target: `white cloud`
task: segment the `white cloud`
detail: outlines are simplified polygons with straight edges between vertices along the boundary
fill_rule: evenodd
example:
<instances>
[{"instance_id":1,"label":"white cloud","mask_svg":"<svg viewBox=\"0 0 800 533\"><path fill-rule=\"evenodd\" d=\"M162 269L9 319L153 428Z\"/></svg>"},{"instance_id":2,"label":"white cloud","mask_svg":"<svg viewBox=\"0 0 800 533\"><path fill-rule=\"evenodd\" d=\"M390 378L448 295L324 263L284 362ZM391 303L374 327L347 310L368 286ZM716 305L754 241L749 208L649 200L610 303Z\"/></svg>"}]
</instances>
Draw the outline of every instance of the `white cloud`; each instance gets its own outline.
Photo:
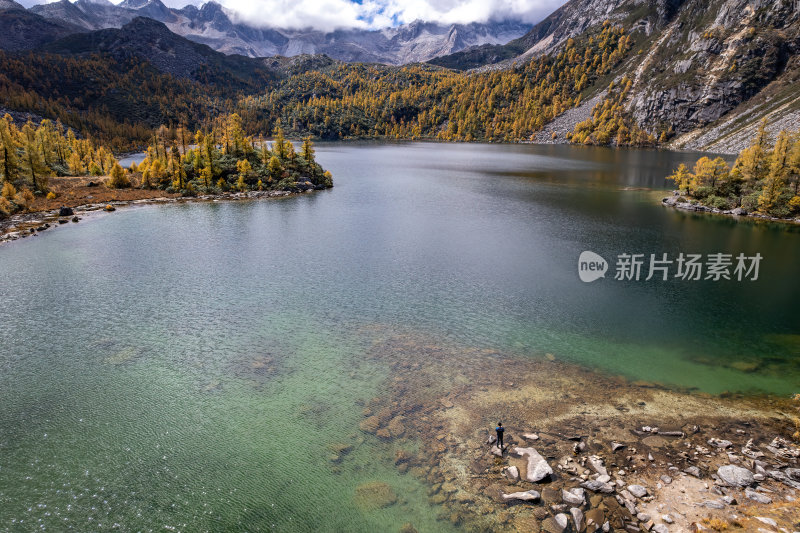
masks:
<instances>
[{"instance_id":1,"label":"white cloud","mask_svg":"<svg viewBox=\"0 0 800 533\"><path fill-rule=\"evenodd\" d=\"M376 29L419 20L446 23L463 23L510 19L533 23L540 21L563 4L567 0L364 0L359 4L346 0L217 0L223 5L236 14L239 21L259 26L300 28L309 27L325 30L350 27L372 28Z\"/></svg>"},{"instance_id":2,"label":"white cloud","mask_svg":"<svg viewBox=\"0 0 800 533\"><path fill-rule=\"evenodd\" d=\"M361 4L350 0L215 0L227 9L229 16L237 21L260 27L293 28L312 28L328 31L339 28L367 28L378 29L418 20L447 23L485 22L491 20L516 20L531 23L537 23L563 4L567 0L361 0ZM161 0L168 6L178 8L190 3L197 5L203 4L205 0ZM21 0L27 7L43 0ZM111 0L116 3L122 0Z\"/></svg>"},{"instance_id":3,"label":"white cloud","mask_svg":"<svg viewBox=\"0 0 800 533\"><path fill-rule=\"evenodd\" d=\"M367 23L361 20L363 7L348 0L216 0L229 10L228 14L233 20L255 26L286 28L304 28L311 27L322 30L330 30L343 27L368 27Z\"/></svg>"}]
</instances>

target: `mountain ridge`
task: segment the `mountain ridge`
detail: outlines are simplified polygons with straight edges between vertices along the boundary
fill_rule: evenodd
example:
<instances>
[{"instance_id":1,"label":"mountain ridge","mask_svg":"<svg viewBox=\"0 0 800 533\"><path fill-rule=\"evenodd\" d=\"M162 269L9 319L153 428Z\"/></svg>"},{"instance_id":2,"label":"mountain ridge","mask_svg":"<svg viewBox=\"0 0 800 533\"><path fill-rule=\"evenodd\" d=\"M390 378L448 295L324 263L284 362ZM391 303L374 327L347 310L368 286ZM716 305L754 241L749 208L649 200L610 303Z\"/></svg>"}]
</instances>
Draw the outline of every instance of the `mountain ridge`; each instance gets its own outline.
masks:
<instances>
[{"instance_id":1,"label":"mountain ridge","mask_svg":"<svg viewBox=\"0 0 800 533\"><path fill-rule=\"evenodd\" d=\"M124 0L118 6L108 2L96 3L91 0L62 1L34 6L29 11L56 23L89 31L121 27L137 16L145 16L166 24L171 31L196 42L206 44L223 53L244 55L252 57L289 56L304 54L325 54L335 59L351 62L377 62L389 64L403 64L428 60L439 55L449 54L468 47L488 43L504 43L522 35L530 28L529 24L512 21L445 25L433 22L416 21L399 27L377 30L343 29L327 32L311 29L260 28L237 22L224 7L212 0L197 7L191 4L179 9L169 8L159 0Z\"/></svg>"},{"instance_id":2,"label":"mountain ridge","mask_svg":"<svg viewBox=\"0 0 800 533\"><path fill-rule=\"evenodd\" d=\"M657 138L662 146L733 153L745 146L762 117L772 118L771 135L779 128L800 129L800 96L795 89L800 78L800 4L786 0L661 0L645 3L638 0L571 0L524 35L501 46L472 47L416 67L356 68L351 71L370 83L381 80L375 91L393 99L394 112L372 108L369 116L350 100L353 124L313 130L332 136L397 134L416 131L408 124L426 121L426 135L436 137L447 127L446 138L467 140L489 138L509 141L576 142L591 144L653 143ZM240 88L277 93L270 105L271 119L296 121L297 113L282 116L276 101L290 109L321 103L317 96L328 98L332 110L358 88L342 75L342 63L325 55L304 55L289 38L277 32L270 36L297 57L258 59L223 54L172 32L170 24L140 17L124 31L113 28L71 34L52 43L34 44L42 52L82 57L103 54L123 63L132 57L176 78L223 85L228 77ZM547 104L547 113L520 108L519 120L512 133L475 127L476 115L489 122L498 113L488 92L474 94L473 102L458 102L463 109L435 110L436 130L431 128L431 117L418 93L448 96L447 83L468 91L474 87L471 76L490 76L494 70L521 86L494 88L508 106L559 83L561 94L537 100ZM232 24L219 4L209 3L199 8L188 6L176 12L189 15L206 27L210 20ZM431 34L434 23L417 22L382 33L385 39L408 40ZM6 19L54 25L61 33L73 31L64 24L15 7L2 13ZM51 14L88 6L91 0L79 0L73 5L64 1L38 9ZM163 12L161 0L131 1L126 5ZM550 82L536 89L541 80L529 65L535 63L549 69ZM465 46L457 28L448 30L448 47ZM291 129L299 134L312 128L311 119L304 117ZM564 55L570 48L594 53L586 58ZM247 29L260 39L268 30ZM470 73L458 73L443 67L468 68ZM252 91L239 98L264 99ZM111 13L102 2L95 14ZM607 48L607 40L613 38L619 49ZM387 128L383 122L387 117L398 124ZM413 105L401 102L410 95L416 99ZM471 129L466 136L456 122ZM470 121L464 122L465 112L471 108ZM425 93L427 84L439 90Z\"/></svg>"}]
</instances>

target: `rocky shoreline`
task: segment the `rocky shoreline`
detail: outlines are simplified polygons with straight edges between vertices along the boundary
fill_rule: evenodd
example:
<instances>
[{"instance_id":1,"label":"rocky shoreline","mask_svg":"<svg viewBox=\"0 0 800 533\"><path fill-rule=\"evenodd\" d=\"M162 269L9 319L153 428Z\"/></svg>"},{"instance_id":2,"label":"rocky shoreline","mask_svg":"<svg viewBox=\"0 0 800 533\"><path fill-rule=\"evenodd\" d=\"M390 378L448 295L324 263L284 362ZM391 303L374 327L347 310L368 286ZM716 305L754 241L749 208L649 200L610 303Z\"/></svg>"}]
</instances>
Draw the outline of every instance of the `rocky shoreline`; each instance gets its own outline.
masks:
<instances>
[{"instance_id":1,"label":"rocky shoreline","mask_svg":"<svg viewBox=\"0 0 800 533\"><path fill-rule=\"evenodd\" d=\"M383 441L400 474L414 476L428 486L429 501L440 509L437 517L466 531L583 532L608 531L644 531L665 532L738 530L795 532L800 518L800 448L790 442L793 426L788 414L797 408L788 398L730 396L721 399L700 393L671 391L656 384L632 383L550 359L516 358L488 350L450 348L403 335L391 335L375 343L370 356L391 368L385 394L363 405L362 436ZM498 449L491 429L501 417L506 429L506 448ZM400 531L415 532L413 524L405 524ZM336 469L347 457L335 456Z\"/></svg>"},{"instance_id":2,"label":"rocky shoreline","mask_svg":"<svg viewBox=\"0 0 800 533\"><path fill-rule=\"evenodd\" d=\"M192 197L167 197L161 196L143 199L82 204L73 208L65 207L43 211L22 213L0 221L0 245L21 239L37 235L42 232L62 226L80 222L85 217L95 214L112 212L119 208L129 206L203 202L234 201L289 197L311 192L316 189L307 189L299 192L287 191L256 191L229 193L224 193L216 195L200 195Z\"/></svg>"},{"instance_id":3,"label":"rocky shoreline","mask_svg":"<svg viewBox=\"0 0 800 533\"><path fill-rule=\"evenodd\" d=\"M672 196L666 197L661 200L662 204L666 206L687 211L696 212L701 212L739 217L745 217L758 220L771 221L795 224L800 224L800 217L791 219L786 219L774 217L757 213L751 213L740 207L729 210L725 210L714 208L697 203L693 204L687 199L679 194L678 191L674 191Z\"/></svg>"}]
</instances>

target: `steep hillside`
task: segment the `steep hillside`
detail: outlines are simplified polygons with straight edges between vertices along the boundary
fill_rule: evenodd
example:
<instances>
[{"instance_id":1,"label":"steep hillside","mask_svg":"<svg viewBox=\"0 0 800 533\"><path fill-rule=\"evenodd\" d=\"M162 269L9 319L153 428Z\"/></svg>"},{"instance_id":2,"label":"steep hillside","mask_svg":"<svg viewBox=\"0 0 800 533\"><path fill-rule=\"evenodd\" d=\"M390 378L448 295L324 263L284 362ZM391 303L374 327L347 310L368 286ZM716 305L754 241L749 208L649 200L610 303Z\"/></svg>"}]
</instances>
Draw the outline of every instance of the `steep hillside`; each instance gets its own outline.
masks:
<instances>
[{"instance_id":1,"label":"steep hillside","mask_svg":"<svg viewBox=\"0 0 800 533\"><path fill-rule=\"evenodd\" d=\"M671 14L677 1L659 0L652 2L644 2L633 0L571 0L535 26L526 34L503 45L474 47L446 56L435 58L430 63L460 70L474 69L493 65L496 69L507 68L525 61L536 55L548 54L560 49L569 38L576 37L600 25L607 20L613 23L621 24L634 31L642 29L647 36Z\"/></svg>"},{"instance_id":2,"label":"steep hillside","mask_svg":"<svg viewBox=\"0 0 800 533\"><path fill-rule=\"evenodd\" d=\"M676 134L681 135L706 127L742 107L753 108L762 100L760 110L750 114L751 121L759 121L761 117L779 107L767 101L772 94L781 95L780 85L792 85L797 76L800 50L800 6L792 1L749 2L745 0L715 0L710 2L690 1L683 4L677 15L650 47L642 64L634 71L635 83L627 106L637 123L653 128L671 127ZM711 134L706 143L710 146L718 138L729 133L727 128ZM736 151L743 146L738 141L725 150ZM759 99L759 93L776 84Z\"/></svg>"},{"instance_id":3,"label":"steep hillside","mask_svg":"<svg viewBox=\"0 0 800 533\"><path fill-rule=\"evenodd\" d=\"M71 23L49 20L28 11L12 0L0 0L0 49L13 51L31 49L64 36L82 30Z\"/></svg>"},{"instance_id":4,"label":"steep hillside","mask_svg":"<svg viewBox=\"0 0 800 533\"><path fill-rule=\"evenodd\" d=\"M635 124L658 136L662 133L677 147L704 148L737 152L763 116L780 117L783 125L800 123L797 113L798 104L791 88L797 78L800 49L800 4L792 0L659 0L653 3L634 0L571 0L521 38L502 46L475 48L435 59L431 63L457 69L498 70L522 64L534 57L563 49L567 41L608 20L625 27L637 43L637 54L614 70L615 80L630 79L633 83L622 104ZM584 92L584 97L595 97L605 88L599 85ZM585 118L591 109L573 116ZM562 125L561 129L574 127L575 123Z\"/></svg>"},{"instance_id":5,"label":"steep hillside","mask_svg":"<svg viewBox=\"0 0 800 533\"><path fill-rule=\"evenodd\" d=\"M262 60L225 55L171 33L164 25L149 19L137 18L119 30L113 29L71 35L33 51L9 52L0 50L0 107L14 111L31 113L60 122L82 133L96 136L115 149L128 149L142 145L147 139L148 131L160 124L182 124L193 129L207 123L211 117L234 107L240 97L265 90L280 75Z\"/></svg>"},{"instance_id":6,"label":"steep hillside","mask_svg":"<svg viewBox=\"0 0 800 533\"><path fill-rule=\"evenodd\" d=\"M95 54L107 55L120 62L135 58L141 61L147 61L160 71L177 77L212 83L225 83L235 87L258 89L274 78L261 60L233 55L227 56L204 45L193 42L171 32L164 24L148 18L137 17L120 29L107 29L91 32L74 34L41 47L42 51L70 56L87 56Z\"/></svg>"}]
</instances>

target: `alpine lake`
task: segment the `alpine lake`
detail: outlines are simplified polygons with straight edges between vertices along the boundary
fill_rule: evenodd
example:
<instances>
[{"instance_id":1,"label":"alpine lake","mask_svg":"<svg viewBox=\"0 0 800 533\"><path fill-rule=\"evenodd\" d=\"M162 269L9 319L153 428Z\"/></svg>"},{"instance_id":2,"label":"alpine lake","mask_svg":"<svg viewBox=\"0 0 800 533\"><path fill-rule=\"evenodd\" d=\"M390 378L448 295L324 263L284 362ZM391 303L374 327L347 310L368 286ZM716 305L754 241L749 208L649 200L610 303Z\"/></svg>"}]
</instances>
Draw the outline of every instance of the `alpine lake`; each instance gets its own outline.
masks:
<instances>
[{"instance_id":1,"label":"alpine lake","mask_svg":"<svg viewBox=\"0 0 800 533\"><path fill-rule=\"evenodd\" d=\"M612 404L636 387L698 402L723 398L760 401L800 393L800 226L673 210L660 204L671 185L663 178L681 163L693 164L699 154L564 146L409 143L318 143L317 160L334 174L334 189L276 200L207 202L130 207L0 247L0 531L398 531L405 523L423 531L455 531L465 526L431 494L431 457L454 463L469 452L465 439L481 443L499 420L530 429L577 404ZM672 264L667 281L657 274L647 281L650 254L676 260L680 254L761 254L758 279L681 280ZM583 251L593 251L609 262L605 277L586 284L578 278L578 258ZM614 279L620 254L645 254L640 279Z\"/></svg>"}]
</instances>

